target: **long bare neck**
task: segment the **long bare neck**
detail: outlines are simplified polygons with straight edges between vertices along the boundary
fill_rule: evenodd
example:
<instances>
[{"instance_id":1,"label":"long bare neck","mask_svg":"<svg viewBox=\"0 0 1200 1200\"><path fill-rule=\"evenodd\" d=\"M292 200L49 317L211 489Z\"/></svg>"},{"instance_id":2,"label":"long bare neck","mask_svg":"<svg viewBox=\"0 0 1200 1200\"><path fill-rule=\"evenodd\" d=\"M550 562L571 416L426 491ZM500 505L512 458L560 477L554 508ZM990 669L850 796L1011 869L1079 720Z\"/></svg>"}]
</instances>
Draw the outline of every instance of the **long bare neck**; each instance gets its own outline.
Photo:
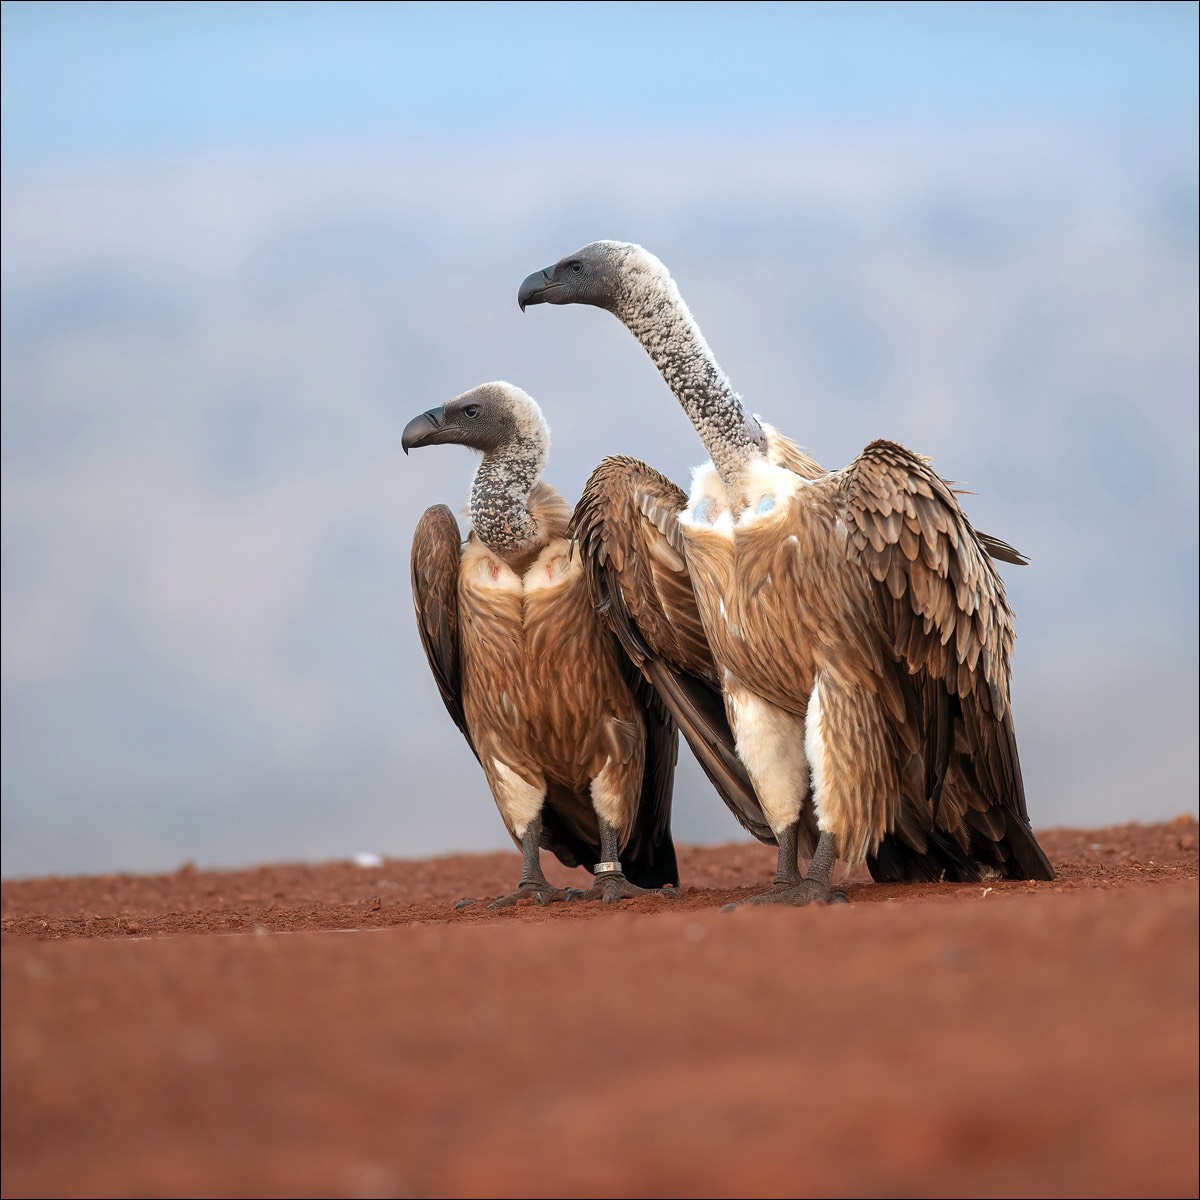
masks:
<instances>
[{"instance_id":1,"label":"long bare neck","mask_svg":"<svg viewBox=\"0 0 1200 1200\"><path fill-rule=\"evenodd\" d=\"M529 506L530 494L545 467L548 451L548 438L524 437L515 439L497 450L485 455L475 475L470 495L469 512L474 532L487 547L507 560L521 559L538 542L540 532Z\"/></svg>"},{"instance_id":2,"label":"long bare neck","mask_svg":"<svg viewBox=\"0 0 1200 1200\"><path fill-rule=\"evenodd\" d=\"M639 279L615 312L645 348L693 424L711 458L732 503L742 495L742 478L748 464L766 454L766 437L759 423L748 413L715 358L673 280L668 276Z\"/></svg>"}]
</instances>

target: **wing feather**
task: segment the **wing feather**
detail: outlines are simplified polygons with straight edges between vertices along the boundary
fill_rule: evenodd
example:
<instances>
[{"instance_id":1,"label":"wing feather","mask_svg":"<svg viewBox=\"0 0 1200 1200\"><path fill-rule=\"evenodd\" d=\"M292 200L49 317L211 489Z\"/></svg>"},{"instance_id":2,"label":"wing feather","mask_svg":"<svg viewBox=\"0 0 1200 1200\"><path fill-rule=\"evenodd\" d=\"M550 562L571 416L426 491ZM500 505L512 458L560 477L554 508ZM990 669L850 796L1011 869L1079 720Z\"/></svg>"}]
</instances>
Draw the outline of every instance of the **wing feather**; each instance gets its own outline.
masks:
<instances>
[{"instance_id":1,"label":"wing feather","mask_svg":"<svg viewBox=\"0 0 1200 1200\"><path fill-rule=\"evenodd\" d=\"M737 751L725 713L720 684L686 569L686 550L676 516L686 506L687 496L664 476L638 460L619 455L604 460L590 476L575 512L571 532L589 578L594 603L626 654L649 683L686 738L698 761L737 820L758 839L772 844L775 840Z\"/></svg>"},{"instance_id":2,"label":"wing feather","mask_svg":"<svg viewBox=\"0 0 1200 1200\"><path fill-rule=\"evenodd\" d=\"M457 522L448 506L440 504L428 508L417 525L411 549L411 569L412 591L418 630L434 679L446 709L477 757L478 753L467 727L462 697L462 679L458 632L457 584L462 550L461 534Z\"/></svg>"},{"instance_id":3,"label":"wing feather","mask_svg":"<svg viewBox=\"0 0 1200 1200\"><path fill-rule=\"evenodd\" d=\"M673 786L678 753L678 728L667 706L651 684L618 647L617 652L625 667L626 682L643 713L646 731L645 755L641 791L636 821L622 859L626 877L637 886L648 887L679 886L679 872L670 826Z\"/></svg>"},{"instance_id":4,"label":"wing feather","mask_svg":"<svg viewBox=\"0 0 1200 1200\"><path fill-rule=\"evenodd\" d=\"M924 745L927 817L907 812L900 824L922 826L939 846L947 874L969 877L981 864L996 865L1015 877L1052 879L1053 870L1030 830L1010 707L1010 661L1015 636L1013 619L993 557L1012 562L1026 561L1009 544L974 531L950 487L932 469L928 460L888 441L875 441L841 475L843 518L848 526L847 553L860 564L873 590L883 636L913 686ZM870 865L888 877L927 873L927 864L903 874L906 849L893 843ZM950 736L951 722L962 737Z\"/></svg>"}]
</instances>

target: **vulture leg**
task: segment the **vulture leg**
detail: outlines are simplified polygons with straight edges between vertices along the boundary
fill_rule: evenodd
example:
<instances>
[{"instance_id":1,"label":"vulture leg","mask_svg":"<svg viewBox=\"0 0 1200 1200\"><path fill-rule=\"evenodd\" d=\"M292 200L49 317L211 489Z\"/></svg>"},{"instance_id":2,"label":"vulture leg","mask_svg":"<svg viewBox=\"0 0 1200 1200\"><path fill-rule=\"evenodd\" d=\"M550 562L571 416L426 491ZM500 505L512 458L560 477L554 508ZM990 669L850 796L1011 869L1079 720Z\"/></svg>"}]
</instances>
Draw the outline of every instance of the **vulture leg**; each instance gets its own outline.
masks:
<instances>
[{"instance_id":1,"label":"vulture leg","mask_svg":"<svg viewBox=\"0 0 1200 1200\"><path fill-rule=\"evenodd\" d=\"M832 888L830 882L832 870L838 858L834 838L831 833L822 831L806 877L800 878L797 870L791 883L777 876L776 882L770 891L751 898L749 903L760 904L781 904L801 906L816 902L821 903L845 903L847 899L845 893ZM781 874L783 863L783 845L781 839L780 852ZM793 840L796 833L789 831Z\"/></svg>"},{"instance_id":2,"label":"vulture leg","mask_svg":"<svg viewBox=\"0 0 1200 1200\"><path fill-rule=\"evenodd\" d=\"M619 860L619 838L616 828L602 817L598 817L601 840L602 861L595 866L596 881L592 888L586 891L573 893L571 899L601 900L604 904L613 904L622 899L653 895L673 898L677 894L673 888L643 888L629 882L623 874Z\"/></svg>"},{"instance_id":3,"label":"vulture leg","mask_svg":"<svg viewBox=\"0 0 1200 1200\"><path fill-rule=\"evenodd\" d=\"M798 863L798 848L800 821L798 817L796 821L777 834L778 852L776 877L769 892L751 898L750 903L788 902L780 897L785 893L789 893L804 882ZM740 903L731 903L722 907L721 912L728 912L740 907Z\"/></svg>"},{"instance_id":4,"label":"vulture leg","mask_svg":"<svg viewBox=\"0 0 1200 1200\"><path fill-rule=\"evenodd\" d=\"M783 888L793 886L799 883L802 879L798 863L798 842L800 821L798 817L795 822L782 831L778 836L778 848L777 871L773 888Z\"/></svg>"},{"instance_id":5,"label":"vulture leg","mask_svg":"<svg viewBox=\"0 0 1200 1200\"><path fill-rule=\"evenodd\" d=\"M541 818L536 816L528 825L522 838L523 868L520 883L515 891L492 902L488 907L494 909L509 907L524 899L535 899L542 904L567 900L577 893L576 889L557 889L545 879L540 860Z\"/></svg>"}]
</instances>

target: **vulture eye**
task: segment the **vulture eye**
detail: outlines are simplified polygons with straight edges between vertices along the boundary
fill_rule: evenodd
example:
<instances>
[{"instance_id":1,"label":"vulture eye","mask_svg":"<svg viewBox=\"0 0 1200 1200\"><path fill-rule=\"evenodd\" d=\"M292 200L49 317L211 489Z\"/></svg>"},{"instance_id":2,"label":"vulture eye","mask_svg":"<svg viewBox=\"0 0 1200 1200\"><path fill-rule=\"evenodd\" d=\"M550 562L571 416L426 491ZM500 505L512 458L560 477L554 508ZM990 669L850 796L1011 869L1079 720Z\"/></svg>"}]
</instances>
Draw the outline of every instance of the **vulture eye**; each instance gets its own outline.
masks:
<instances>
[{"instance_id":1,"label":"vulture eye","mask_svg":"<svg viewBox=\"0 0 1200 1200\"><path fill-rule=\"evenodd\" d=\"M570 268L573 273L580 274L583 268L581 262L576 260L570 263Z\"/></svg>"},{"instance_id":2,"label":"vulture eye","mask_svg":"<svg viewBox=\"0 0 1200 1200\"><path fill-rule=\"evenodd\" d=\"M475 404L471 404L464 407L463 411L466 416L471 419L477 418L480 412L480 406Z\"/></svg>"}]
</instances>

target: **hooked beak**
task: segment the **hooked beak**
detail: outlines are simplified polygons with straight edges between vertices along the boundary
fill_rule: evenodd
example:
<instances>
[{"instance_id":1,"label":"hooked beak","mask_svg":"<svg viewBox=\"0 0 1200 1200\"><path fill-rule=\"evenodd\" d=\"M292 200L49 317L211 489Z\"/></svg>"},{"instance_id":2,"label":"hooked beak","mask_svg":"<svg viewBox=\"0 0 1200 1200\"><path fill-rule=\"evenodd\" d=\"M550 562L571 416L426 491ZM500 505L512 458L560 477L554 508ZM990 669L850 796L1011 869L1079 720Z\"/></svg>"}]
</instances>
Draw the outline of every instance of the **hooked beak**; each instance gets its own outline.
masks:
<instances>
[{"instance_id":1,"label":"hooked beak","mask_svg":"<svg viewBox=\"0 0 1200 1200\"><path fill-rule=\"evenodd\" d=\"M520 286L518 294L518 303L523 312L528 305L547 302L546 293L559 286L553 282L554 267L548 267L542 270L537 271L527 276Z\"/></svg>"},{"instance_id":2,"label":"hooked beak","mask_svg":"<svg viewBox=\"0 0 1200 1200\"><path fill-rule=\"evenodd\" d=\"M427 411L415 417L408 422L403 430L401 442L404 453L408 454L411 448L427 445L437 440L437 435L443 430L445 425L443 409L439 407Z\"/></svg>"}]
</instances>

